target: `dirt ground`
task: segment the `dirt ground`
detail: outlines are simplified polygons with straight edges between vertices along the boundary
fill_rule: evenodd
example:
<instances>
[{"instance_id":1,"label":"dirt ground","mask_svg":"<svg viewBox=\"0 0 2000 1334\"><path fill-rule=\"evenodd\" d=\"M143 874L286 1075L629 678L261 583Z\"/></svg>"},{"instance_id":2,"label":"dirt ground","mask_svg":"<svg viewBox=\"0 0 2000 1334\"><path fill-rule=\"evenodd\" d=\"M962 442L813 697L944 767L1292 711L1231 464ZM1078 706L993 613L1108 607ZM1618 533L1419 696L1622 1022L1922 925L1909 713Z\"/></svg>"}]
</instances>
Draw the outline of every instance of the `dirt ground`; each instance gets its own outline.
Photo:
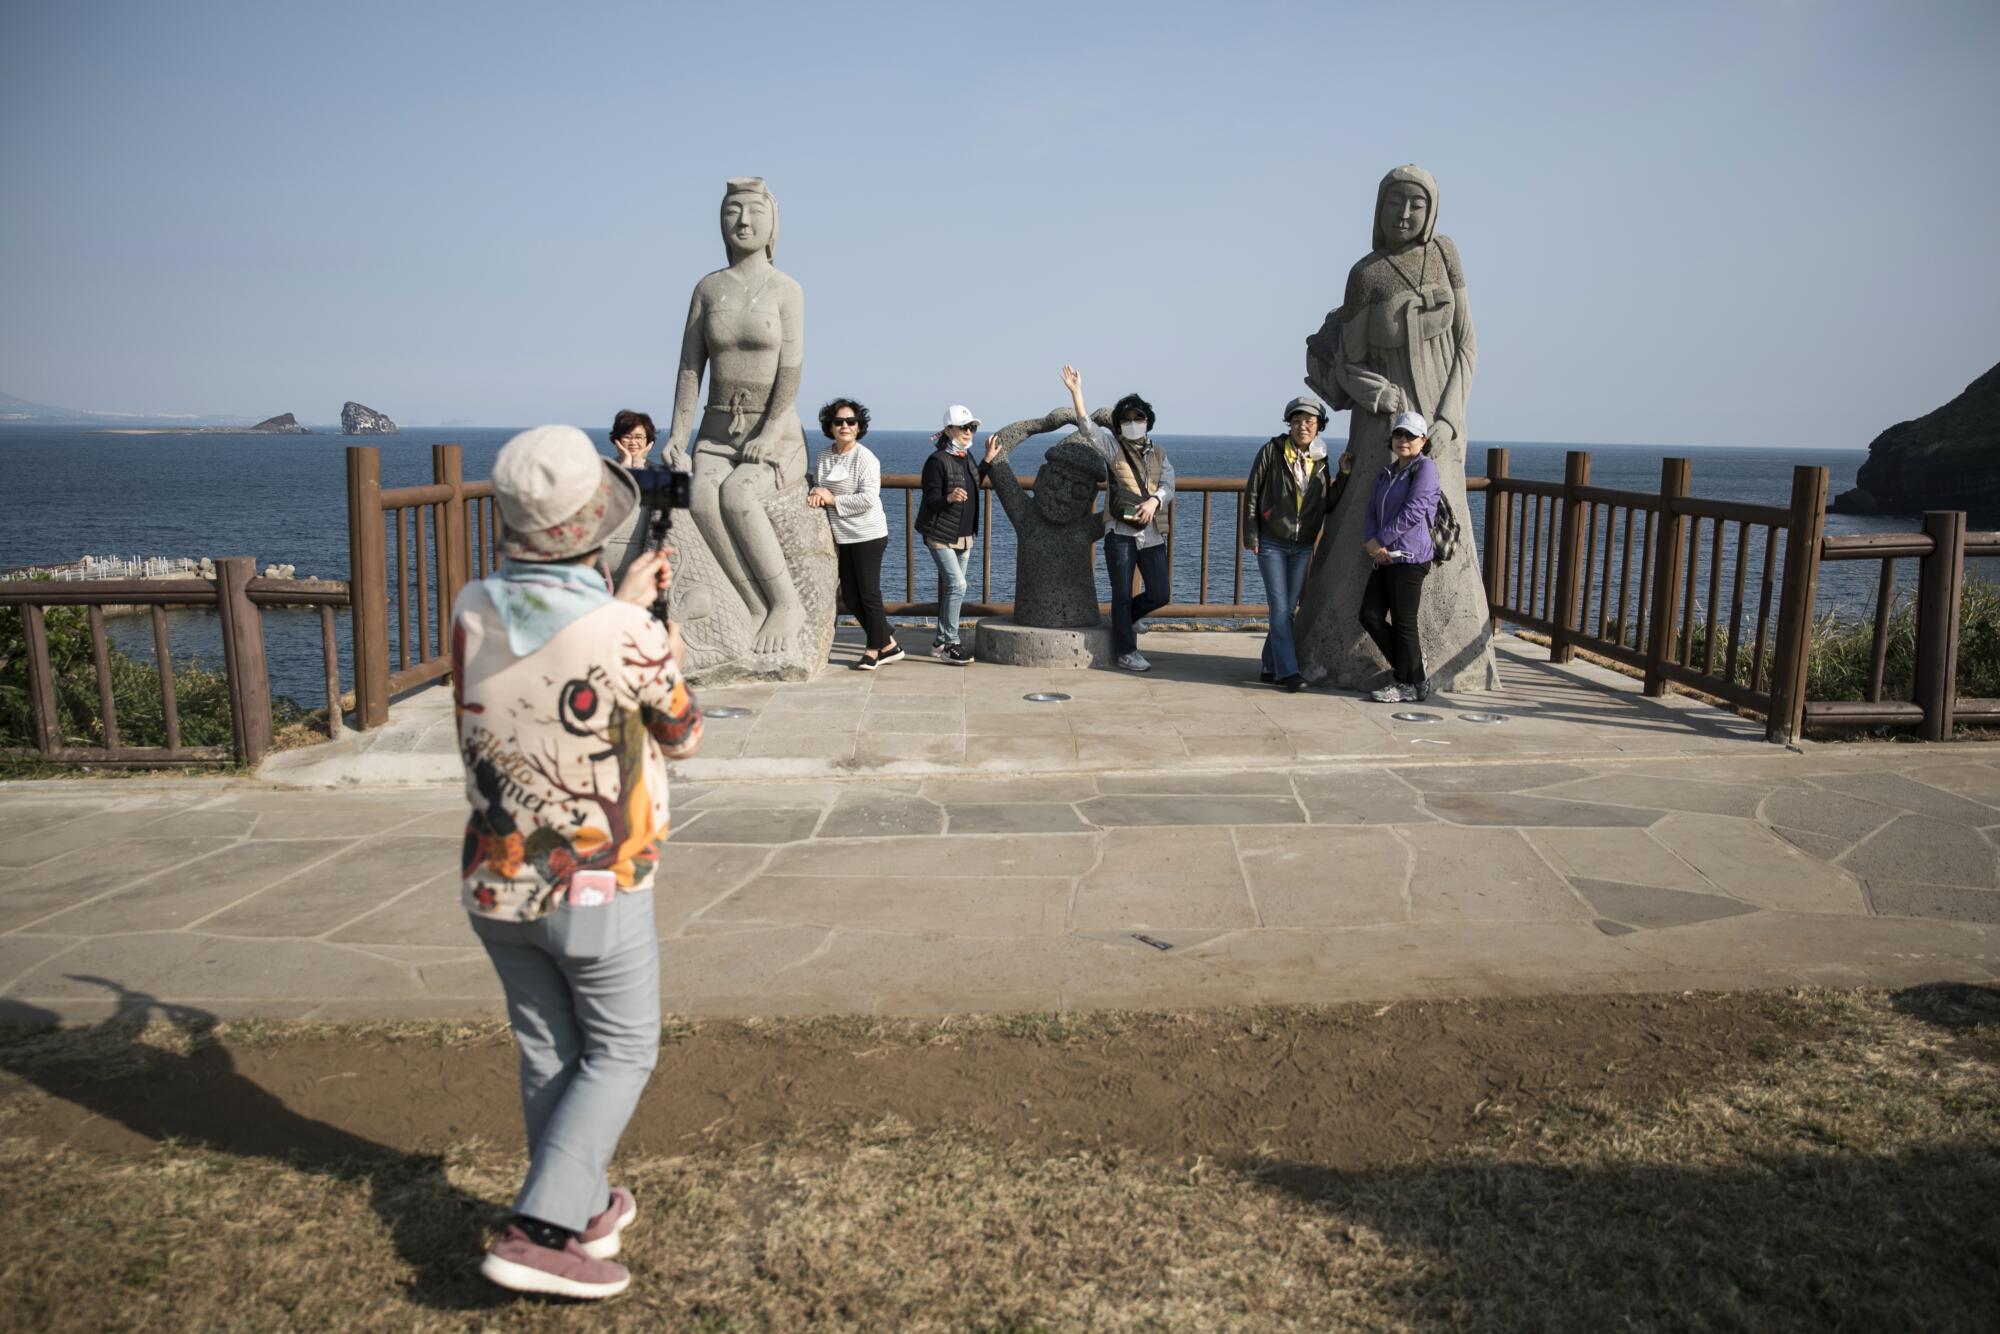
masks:
<instances>
[{"instance_id":1,"label":"dirt ground","mask_svg":"<svg viewBox=\"0 0 2000 1334\"><path fill-rule=\"evenodd\" d=\"M0 1252L0 1327L47 1329L1410 1329L1990 1329L2000 1294L2000 990L1942 985L1904 992L1560 998L1355 1007L878 1022L850 1019L694 1024L674 1030L613 1171L642 1201L626 1255L634 1290L595 1308L508 1298L476 1277L479 1249L502 1221L522 1168L511 1040L498 1025L221 1025L187 1011L85 1030L0 1032L0 1228L36 1243Z\"/></svg>"},{"instance_id":2,"label":"dirt ground","mask_svg":"<svg viewBox=\"0 0 2000 1334\"><path fill-rule=\"evenodd\" d=\"M953 1129L1037 1153L1111 1148L1165 1160L1275 1152L1342 1170L1395 1163L1462 1143L1488 1106L1590 1094L1626 1100L1701 1084L1722 1064L1771 1054L1788 1036L1782 1016L1757 998L1717 997L1700 1004L1653 998L1592 997L1317 1010L1272 1010L1073 1023L1052 1019L941 1022L710 1023L672 1036L623 1144L632 1153L677 1153L694 1144L720 1150L895 1116L918 1130ZM460 1030L461 1040L442 1046L419 1029L233 1037L228 1029L182 1059L141 1059L125 1072L87 1064L47 1072L41 1086L62 1101L27 1129L38 1142L95 1151L148 1152L164 1137L270 1154L351 1152L355 1138L407 1154L469 1140L518 1149L522 1140L511 1046L500 1028Z\"/></svg>"}]
</instances>

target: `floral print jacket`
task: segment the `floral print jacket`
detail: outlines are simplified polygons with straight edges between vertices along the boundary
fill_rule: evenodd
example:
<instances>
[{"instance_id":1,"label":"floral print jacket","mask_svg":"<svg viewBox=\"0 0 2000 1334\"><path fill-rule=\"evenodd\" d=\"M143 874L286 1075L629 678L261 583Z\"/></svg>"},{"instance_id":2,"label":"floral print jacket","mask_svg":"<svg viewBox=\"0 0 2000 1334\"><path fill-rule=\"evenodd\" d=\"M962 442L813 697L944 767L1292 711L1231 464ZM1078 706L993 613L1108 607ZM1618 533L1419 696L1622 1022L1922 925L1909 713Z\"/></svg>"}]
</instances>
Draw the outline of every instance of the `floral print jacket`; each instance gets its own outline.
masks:
<instances>
[{"instance_id":1,"label":"floral print jacket","mask_svg":"<svg viewBox=\"0 0 2000 1334\"><path fill-rule=\"evenodd\" d=\"M700 740L701 714L670 650L666 630L641 607L615 600L578 616L533 652L517 656L489 593L477 582L466 586L454 609L452 653L458 735L471 811L462 856L462 897L468 912L498 920L534 920L553 910L577 870L609 870L621 892L650 888L668 824L666 760L691 755Z\"/></svg>"}]
</instances>

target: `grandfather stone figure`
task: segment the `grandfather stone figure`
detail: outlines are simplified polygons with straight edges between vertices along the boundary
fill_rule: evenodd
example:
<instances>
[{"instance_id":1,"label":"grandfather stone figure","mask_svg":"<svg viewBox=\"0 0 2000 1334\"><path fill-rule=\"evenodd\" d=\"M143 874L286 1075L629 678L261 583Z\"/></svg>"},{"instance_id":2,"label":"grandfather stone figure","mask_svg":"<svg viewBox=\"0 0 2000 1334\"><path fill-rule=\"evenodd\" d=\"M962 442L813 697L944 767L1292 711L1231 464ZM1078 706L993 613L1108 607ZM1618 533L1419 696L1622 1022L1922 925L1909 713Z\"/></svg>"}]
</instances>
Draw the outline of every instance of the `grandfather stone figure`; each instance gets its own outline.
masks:
<instances>
[{"instance_id":1,"label":"grandfather stone figure","mask_svg":"<svg viewBox=\"0 0 2000 1334\"><path fill-rule=\"evenodd\" d=\"M1459 255L1450 238L1435 234L1439 192L1434 178L1418 166L1404 166L1387 173L1378 190L1372 251L1351 267L1342 304L1307 342L1307 383L1340 410L1351 410L1348 447L1354 455L1354 476L1369 484L1389 462L1390 422L1399 411L1415 411L1432 424L1428 450L1439 472L1443 495L1464 528L1470 529L1465 487L1466 407L1477 354ZM1299 659L1307 679L1353 688L1379 683L1386 668L1357 618L1371 563L1361 548L1371 484L1352 486L1328 522L1308 576L1296 630ZM1434 564L1425 583L1420 621L1427 671L1436 689L1496 689L1499 683L1490 644L1490 617L1473 541L1466 541L1451 560Z\"/></svg>"},{"instance_id":2,"label":"grandfather stone figure","mask_svg":"<svg viewBox=\"0 0 2000 1334\"><path fill-rule=\"evenodd\" d=\"M692 293L680 357L672 421L663 449L668 466L693 470L691 526L677 527L673 614L687 641L690 675L704 684L750 676L803 679L824 663L833 633L835 565L829 526L806 505L807 446L795 408L802 367L803 297L800 285L773 265L779 223L777 203L761 177L729 179L719 215L729 265L702 278ZM707 399L696 427L696 406L706 371Z\"/></svg>"},{"instance_id":3,"label":"grandfather stone figure","mask_svg":"<svg viewBox=\"0 0 2000 1334\"><path fill-rule=\"evenodd\" d=\"M1013 423L993 435L987 449L991 484L1016 531L1017 549L1013 623L1026 627L1063 629L1096 627L1102 622L1095 586L1093 547L1102 535L1102 518L1094 509L1096 491L1106 478L1105 463L1094 445L1079 431L1047 451L1031 498L1006 462L1006 454L1028 438L1075 422L1075 413L1063 408L1038 419Z\"/></svg>"}]
</instances>

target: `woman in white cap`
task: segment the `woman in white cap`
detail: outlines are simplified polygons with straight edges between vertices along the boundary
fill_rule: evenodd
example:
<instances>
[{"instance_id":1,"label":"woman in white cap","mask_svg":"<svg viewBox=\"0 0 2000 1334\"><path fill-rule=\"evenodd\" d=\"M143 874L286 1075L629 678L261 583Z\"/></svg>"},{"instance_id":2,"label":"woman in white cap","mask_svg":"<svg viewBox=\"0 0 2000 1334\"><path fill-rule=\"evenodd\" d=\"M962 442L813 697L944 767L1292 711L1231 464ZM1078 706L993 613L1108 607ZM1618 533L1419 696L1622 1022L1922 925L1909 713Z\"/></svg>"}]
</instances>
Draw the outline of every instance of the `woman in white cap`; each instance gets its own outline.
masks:
<instances>
[{"instance_id":1,"label":"woman in white cap","mask_svg":"<svg viewBox=\"0 0 2000 1334\"><path fill-rule=\"evenodd\" d=\"M1268 601L1268 631L1263 649L1260 679L1294 693L1304 688L1293 639L1293 619L1311 557L1326 516L1338 502L1351 473L1352 455L1343 452L1337 473L1329 471L1321 435L1328 412L1323 402L1304 394L1291 400L1285 407L1286 433L1272 437L1257 453L1245 485L1242 542L1257 558Z\"/></svg>"},{"instance_id":2,"label":"woman in white cap","mask_svg":"<svg viewBox=\"0 0 2000 1334\"><path fill-rule=\"evenodd\" d=\"M941 430L933 436L935 449L921 469L922 499L913 525L932 555L938 571L938 622L932 649L933 656L950 665L968 666L974 659L961 643L959 617L965 593L971 552L979 517L978 491L987 466L970 458L970 446L980 423L965 405L953 404L946 410Z\"/></svg>"},{"instance_id":3,"label":"woman in white cap","mask_svg":"<svg viewBox=\"0 0 2000 1334\"><path fill-rule=\"evenodd\" d=\"M451 650L455 712L471 810L463 846L461 899L501 981L520 1056L519 1073L531 1165L509 1220L481 1265L487 1279L510 1290L588 1299L613 1296L629 1285L629 1273L611 1260L638 1210L631 1191L609 1185L606 1168L658 1057L660 1026L659 956L651 889L668 817L665 760L691 756L701 739L701 715L682 677L680 633L646 610L672 580L663 553L648 551L633 559L614 596L598 566L602 548L640 501L629 471L600 457L582 430L545 425L513 437L496 458L491 480L504 526L499 571L466 586L454 607Z\"/></svg>"},{"instance_id":4,"label":"woman in white cap","mask_svg":"<svg viewBox=\"0 0 2000 1334\"><path fill-rule=\"evenodd\" d=\"M1419 413L1403 411L1392 420L1390 440L1391 461L1377 477L1364 518L1364 551L1373 563L1358 612L1361 624L1393 671L1393 682L1371 692L1377 702L1415 702L1428 697L1429 689L1420 632L1422 590L1435 555L1430 529L1442 491L1437 468L1426 454L1428 425Z\"/></svg>"}]
</instances>

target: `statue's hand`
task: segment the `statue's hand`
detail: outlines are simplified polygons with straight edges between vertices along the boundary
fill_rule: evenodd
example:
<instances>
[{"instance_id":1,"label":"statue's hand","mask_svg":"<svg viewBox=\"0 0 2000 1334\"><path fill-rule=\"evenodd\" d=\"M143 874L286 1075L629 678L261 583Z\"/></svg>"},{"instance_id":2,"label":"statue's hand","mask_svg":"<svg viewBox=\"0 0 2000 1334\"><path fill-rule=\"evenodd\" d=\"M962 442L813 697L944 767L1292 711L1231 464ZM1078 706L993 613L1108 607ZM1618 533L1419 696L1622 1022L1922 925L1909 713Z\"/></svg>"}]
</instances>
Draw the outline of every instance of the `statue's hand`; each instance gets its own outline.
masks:
<instances>
[{"instance_id":1,"label":"statue's hand","mask_svg":"<svg viewBox=\"0 0 2000 1334\"><path fill-rule=\"evenodd\" d=\"M767 463L771 461L781 444L761 434L751 437L741 448L741 461L745 463Z\"/></svg>"},{"instance_id":2,"label":"statue's hand","mask_svg":"<svg viewBox=\"0 0 2000 1334\"><path fill-rule=\"evenodd\" d=\"M670 437L662 447L662 465L677 471L691 471L691 463L687 452L685 439Z\"/></svg>"}]
</instances>

